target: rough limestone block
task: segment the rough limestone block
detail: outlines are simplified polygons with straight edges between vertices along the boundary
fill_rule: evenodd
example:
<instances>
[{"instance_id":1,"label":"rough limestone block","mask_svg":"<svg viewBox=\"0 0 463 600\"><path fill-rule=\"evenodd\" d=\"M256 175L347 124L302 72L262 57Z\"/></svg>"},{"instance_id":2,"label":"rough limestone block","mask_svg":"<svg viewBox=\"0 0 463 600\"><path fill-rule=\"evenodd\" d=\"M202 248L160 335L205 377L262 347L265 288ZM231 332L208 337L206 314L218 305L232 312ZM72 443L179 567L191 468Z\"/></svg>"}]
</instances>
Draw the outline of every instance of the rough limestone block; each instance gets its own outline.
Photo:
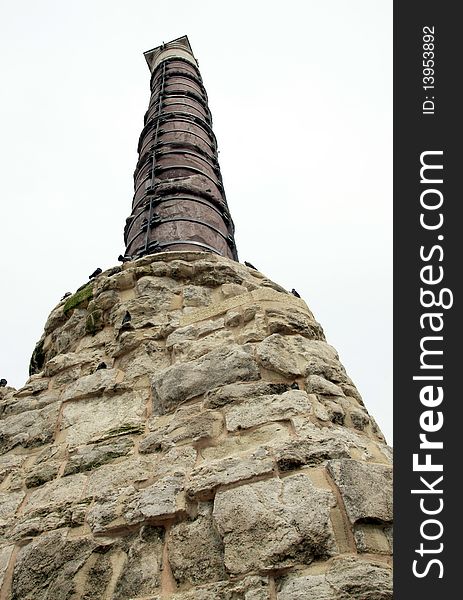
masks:
<instances>
[{"instance_id":1,"label":"rough limestone block","mask_svg":"<svg viewBox=\"0 0 463 600\"><path fill-rule=\"evenodd\" d=\"M284 335L300 334L310 339L324 340L323 330L319 324L314 319L312 314L308 311L304 312L296 310L292 304L288 309L272 308L265 309L269 332L272 334L276 333Z\"/></svg>"},{"instance_id":2,"label":"rough limestone block","mask_svg":"<svg viewBox=\"0 0 463 600\"><path fill-rule=\"evenodd\" d=\"M241 382L229 384L210 391L206 393L204 403L205 408L216 408L220 407L249 398L268 395L284 393L290 389L290 385L282 383L270 383L262 381L256 382Z\"/></svg>"},{"instance_id":3,"label":"rough limestone block","mask_svg":"<svg viewBox=\"0 0 463 600\"><path fill-rule=\"evenodd\" d=\"M25 492L21 491L17 491L13 492L7 493L0 492L0 532L14 515L23 500L25 496Z\"/></svg>"},{"instance_id":4,"label":"rough limestone block","mask_svg":"<svg viewBox=\"0 0 463 600\"><path fill-rule=\"evenodd\" d=\"M79 590L78 583L74 578L76 574L90 556L95 543L87 539L66 542L66 531L60 530L44 534L36 538L29 544L20 549L14 569L11 600L65 600L71 598Z\"/></svg>"},{"instance_id":5,"label":"rough limestone block","mask_svg":"<svg viewBox=\"0 0 463 600\"><path fill-rule=\"evenodd\" d=\"M237 346L211 351L197 360L173 366L154 376L153 381L154 407L156 412L162 414L171 410L181 403L219 386L238 381L246 381L258 379L260 375L257 365L253 357L241 347Z\"/></svg>"},{"instance_id":6,"label":"rough limestone block","mask_svg":"<svg viewBox=\"0 0 463 600\"><path fill-rule=\"evenodd\" d=\"M314 466L330 459L343 458L350 458L346 444L339 440L328 430L324 428L320 429L313 425L308 423L301 438L287 440L282 444L278 444L274 450L274 454L279 470L283 472L299 468L305 466Z\"/></svg>"},{"instance_id":7,"label":"rough limestone block","mask_svg":"<svg viewBox=\"0 0 463 600\"><path fill-rule=\"evenodd\" d=\"M212 294L210 289L192 285L187 285L183 287L183 305L186 307L193 307L208 306L212 301Z\"/></svg>"},{"instance_id":8,"label":"rough limestone block","mask_svg":"<svg viewBox=\"0 0 463 600\"><path fill-rule=\"evenodd\" d=\"M344 396L344 393L341 388L337 385L333 383L318 375L309 375L306 380L305 388L308 393L318 394L332 396Z\"/></svg>"},{"instance_id":9,"label":"rough limestone block","mask_svg":"<svg viewBox=\"0 0 463 600\"><path fill-rule=\"evenodd\" d=\"M90 364L94 364L96 368L101 353L94 351L84 351L80 352L73 352L65 354L60 354L54 357L47 362L44 369L44 374L50 377L55 375L62 371L78 366L82 366Z\"/></svg>"},{"instance_id":10,"label":"rough limestone block","mask_svg":"<svg viewBox=\"0 0 463 600\"><path fill-rule=\"evenodd\" d=\"M134 390L120 395L113 395L106 397L99 397L65 403L63 407L62 428L66 433L66 441L71 449L87 443L92 443L131 433L140 433L144 427L144 414L148 393L144 390Z\"/></svg>"},{"instance_id":11,"label":"rough limestone block","mask_svg":"<svg viewBox=\"0 0 463 600\"><path fill-rule=\"evenodd\" d=\"M315 488L308 477L302 473L281 480L275 479L254 483L217 493L214 504L213 515L224 542L226 567L231 573L238 574L257 569L276 569L288 567L300 563L311 563L316 557L329 556L335 552L335 544L330 519L330 510L335 504L335 500L331 492Z\"/></svg>"},{"instance_id":12,"label":"rough limestone block","mask_svg":"<svg viewBox=\"0 0 463 600\"><path fill-rule=\"evenodd\" d=\"M166 342L166 347L169 348L181 343L198 339L209 335L224 328L224 318L220 318L215 320L211 320L178 328L167 337Z\"/></svg>"},{"instance_id":13,"label":"rough limestone block","mask_svg":"<svg viewBox=\"0 0 463 600\"><path fill-rule=\"evenodd\" d=\"M202 504L199 508L199 513L196 518L174 525L170 530L168 542L168 556L173 575L178 584L188 584L195 585L205 583L209 583L226 578L223 560L223 546L222 541L214 525L212 518L212 505Z\"/></svg>"},{"instance_id":14,"label":"rough limestone block","mask_svg":"<svg viewBox=\"0 0 463 600\"><path fill-rule=\"evenodd\" d=\"M102 466L88 474L88 483L85 490L85 497L105 498L108 493L147 481L151 477L153 466L152 461L146 458L131 457L122 462L107 464Z\"/></svg>"},{"instance_id":15,"label":"rough limestone block","mask_svg":"<svg viewBox=\"0 0 463 600\"><path fill-rule=\"evenodd\" d=\"M77 448L74 453L70 456L68 461L65 466L64 475L68 475L79 472L89 471L111 461L116 458L129 454L133 448L134 444L133 440L124 436L123 438L116 439L112 442L105 442L98 444L93 444Z\"/></svg>"},{"instance_id":16,"label":"rough limestone block","mask_svg":"<svg viewBox=\"0 0 463 600\"><path fill-rule=\"evenodd\" d=\"M148 487L143 489L135 495L125 508L123 516L129 524L139 523L147 519L172 517L184 513L186 509L185 498L183 493L184 485L184 477L180 475L174 476L166 476Z\"/></svg>"},{"instance_id":17,"label":"rough limestone block","mask_svg":"<svg viewBox=\"0 0 463 600\"><path fill-rule=\"evenodd\" d=\"M311 412L311 400L305 392L298 390L290 390L280 395L264 396L244 401L244 402L227 407L225 414L227 430L232 432L241 429L245 429L272 421L287 420L296 415L309 415Z\"/></svg>"},{"instance_id":18,"label":"rough limestone block","mask_svg":"<svg viewBox=\"0 0 463 600\"><path fill-rule=\"evenodd\" d=\"M201 449L201 455L207 461L219 459L229 456L246 452L254 451L261 447L270 448L274 446L279 447L284 447L285 443L290 441L290 433L288 427L280 423L273 423L254 429L243 431L237 435L231 435L219 440L215 442L215 445L206 447Z\"/></svg>"},{"instance_id":19,"label":"rough limestone block","mask_svg":"<svg viewBox=\"0 0 463 600\"><path fill-rule=\"evenodd\" d=\"M389 530L386 534L381 527L371 524L360 524L355 527L354 537L357 549L360 552L374 554L384 554L389 555L391 552L391 545L387 534L391 534Z\"/></svg>"},{"instance_id":20,"label":"rough limestone block","mask_svg":"<svg viewBox=\"0 0 463 600\"><path fill-rule=\"evenodd\" d=\"M279 582L277 590L277 600L306 600L310 599L317 600L339 600L333 588L326 582L325 574L317 575L319 574L300 576L296 574L289 574Z\"/></svg>"},{"instance_id":21,"label":"rough limestone block","mask_svg":"<svg viewBox=\"0 0 463 600\"><path fill-rule=\"evenodd\" d=\"M198 359L208 353L234 344L235 340L233 335L230 331L222 329L208 335L208 336L201 339L189 341L184 341L177 343L172 346L172 361L174 364Z\"/></svg>"},{"instance_id":22,"label":"rough limestone block","mask_svg":"<svg viewBox=\"0 0 463 600\"><path fill-rule=\"evenodd\" d=\"M75 526L81 524L83 520L85 503L79 504L85 486L86 476L79 474L51 481L32 491L20 515L16 517L16 522L11 532L12 539L19 539L47 531L64 527Z\"/></svg>"},{"instance_id":23,"label":"rough limestone block","mask_svg":"<svg viewBox=\"0 0 463 600\"><path fill-rule=\"evenodd\" d=\"M174 414L166 416L156 416L150 419L149 426L151 433L146 436L140 443L140 452L144 453L156 451L162 448L168 448L176 443L188 440L192 442L196 442L216 437L220 434L223 427L223 417L221 413L217 411L207 411L199 412L192 407L178 409Z\"/></svg>"},{"instance_id":24,"label":"rough limestone block","mask_svg":"<svg viewBox=\"0 0 463 600\"><path fill-rule=\"evenodd\" d=\"M0 452L4 453L19 445L25 448L34 447L50 442L53 437L60 407L58 403L54 403L41 409L28 411L10 416L0 421Z\"/></svg>"},{"instance_id":25,"label":"rough limestone block","mask_svg":"<svg viewBox=\"0 0 463 600\"><path fill-rule=\"evenodd\" d=\"M140 532L121 540L120 546L124 553L124 563L111 600L126 600L130 598L141 596L145 597L157 591L161 584L162 553L163 551L164 529L150 526L142 526Z\"/></svg>"},{"instance_id":26,"label":"rough limestone block","mask_svg":"<svg viewBox=\"0 0 463 600\"><path fill-rule=\"evenodd\" d=\"M17 398L28 396L32 396L37 394L47 389L49 385L49 379L45 378L40 375L34 375L30 377L26 385L22 388L17 391L14 395Z\"/></svg>"},{"instance_id":27,"label":"rough limestone block","mask_svg":"<svg viewBox=\"0 0 463 600\"><path fill-rule=\"evenodd\" d=\"M75 400L100 394L113 391L116 387L116 383L119 373L118 369L101 369L92 374L80 378L65 389L62 395L62 401Z\"/></svg>"},{"instance_id":28,"label":"rough limestone block","mask_svg":"<svg viewBox=\"0 0 463 600\"><path fill-rule=\"evenodd\" d=\"M365 561L351 557L340 557L332 563L326 575L326 582L334 589L336 600L392 600L393 596L392 591L392 576L391 569L383 563L377 563Z\"/></svg>"},{"instance_id":29,"label":"rough limestone block","mask_svg":"<svg viewBox=\"0 0 463 600\"><path fill-rule=\"evenodd\" d=\"M344 369L340 363L338 356L334 348L322 341L307 339L299 335L285 336L278 334L272 334L260 343L257 347L258 360L264 367L290 378L303 375L319 375L335 383L345 381L347 377Z\"/></svg>"},{"instance_id":30,"label":"rough limestone block","mask_svg":"<svg viewBox=\"0 0 463 600\"><path fill-rule=\"evenodd\" d=\"M273 471L273 462L268 452L262 448L261 448L250 454L241 454L207 462L201 464L191 472L187 488L187 494L191 497L209 492L220 486L247 480L253 477L269 474Z\"/></svg>"},{"instance_id":31,"label":"rough limestone block","mask_svg":"<svg viewBox=\"0 0 463 600\"><path fill-rule=\"evenodd\" d=\"M372 519L386 523L391 522L393 517L392 508L392 468L388 465L365 463L351 459L331 460L328 465L329 472L341 493L349 520L353 523L359 520Z\"/></svg>"},{"instance_id":32,"label":"rough limestone block","mask_svg":"<svg viewBox=\"0 0 463 600\"><path fill-rule=\"evenodd\" d=\"M182 446L178 447L175 447L159 457L157 464L153 467L153 477L164 477L168 475L178 476L182 476L188 475L191 470L195 465L197 453L195 449L190 446Z\"/></svg>"},{"instance_id":33,"label":"rough limestone block","mask_svg":"<svg viewBox=\"0 0 463 600\"><path fill-rule=\"evenodd\" d=\"M176 593L171 596L172 600L270 600L267 578L258 576L249 576L240 580L232 582L220 582L198 586L188 591ZM161 596L156 597L150 597L149 600L161 600Z\"/></svg>"}]
</instances>

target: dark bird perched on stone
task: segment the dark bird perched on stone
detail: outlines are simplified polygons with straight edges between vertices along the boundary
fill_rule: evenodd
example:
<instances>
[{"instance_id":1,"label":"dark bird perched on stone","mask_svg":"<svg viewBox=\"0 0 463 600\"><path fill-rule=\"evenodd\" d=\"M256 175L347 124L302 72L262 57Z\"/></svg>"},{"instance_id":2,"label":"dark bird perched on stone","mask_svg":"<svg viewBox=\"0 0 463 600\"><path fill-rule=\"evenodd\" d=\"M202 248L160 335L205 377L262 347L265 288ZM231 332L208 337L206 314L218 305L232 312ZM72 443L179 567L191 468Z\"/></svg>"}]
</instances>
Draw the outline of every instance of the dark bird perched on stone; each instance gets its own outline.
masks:
<instances>
[{"instance_id":1,"label":"dark bird perched on stone","mask_svg":"<svg viewBox=\"0 0 463 600\"><path fill-rule=\"evenodd\" d=\"M252 269L257 271L258 269L250 263L248 261L244 261L244 264L248 267Z\"/></svg>"},{"instance_id":2,"label":"dark bird perched on stone","mask_svg":"<svg viewBox=\"0 0 463 600\"><path fill-rule=\"evenodd\" d=\"M102 273L102 269L101 268L97 268L90 276L89 274L89 279L95 278L96 277Z\"/></svg>"},{"instance_id":3,"label":"dark bird perched on stone","mask_svg":"<svg viewBox=\"0 0 463 600\"><path fill-rule=\"evenodd\" d=\"M301 297L299 293L293 288L291 291L291 292L295 297L299 298Z\"/></svg>"},{"instance_id":4,"label":"dark bird perched on stone","mask_svg":"<svg viewBox=\"0 0 463 600\"><path fill-rule=\"evenodd\" d=\"M0 380L0 387L6 387L7 383L7 380L3 378L1 379Z\"/></svg>"},{"instance_id":5,"label":"dark bird perched on stone","mask_svg":"<svg viewBox=\"0 0 463 600\"><path fill-rule=\"evenodd\" d=\"M107 367L107 366L105 362L102 362L97 366L96 371L100 370L108 368Z\"/></svg>"},{"instance_id":6,"label":"dark bird perched on stone","mask_svg":"<svg viewBox=\"0 0 463 600\"><path fill-rule=\"evenodd\" d=\"M126 312L123 318L121 325L123 326L129 323L130 322L132 317L131 316L129 312L130 311L126 311Z\"/></svg>"},{"instance_id":7,"label":"dark bird perched on stone","mask_svg":"<svg viewBox=\"0 0 463 600\"><path fill-rule=\"evenodd\" d=\"M298 390L300 389L298 384L299 383L295 382L290 386L292 390L293 389Z\"/></svg>"},{"instance_id":8,"label":"dark bird perched on stone","mask_svg":"<svg viewBox=\"0 0 463 600\"><path fill-rule=\"evenodd\" d=\"M66 292L61 299L61 301L69 297L70 295L71 297L71 292Z\"/></svg>"},{"instance_id":9,"label":"dark bird perched on stone","mask_svg":"<svg viewBox=\"0 0 463 600\"><path fill-rule=\"evenodd\" d=\"M121 262L127 262L133 259L129 256L124 256L121 254L120 256L119 254L118 260Z\"/></svg>"}]
</instances>

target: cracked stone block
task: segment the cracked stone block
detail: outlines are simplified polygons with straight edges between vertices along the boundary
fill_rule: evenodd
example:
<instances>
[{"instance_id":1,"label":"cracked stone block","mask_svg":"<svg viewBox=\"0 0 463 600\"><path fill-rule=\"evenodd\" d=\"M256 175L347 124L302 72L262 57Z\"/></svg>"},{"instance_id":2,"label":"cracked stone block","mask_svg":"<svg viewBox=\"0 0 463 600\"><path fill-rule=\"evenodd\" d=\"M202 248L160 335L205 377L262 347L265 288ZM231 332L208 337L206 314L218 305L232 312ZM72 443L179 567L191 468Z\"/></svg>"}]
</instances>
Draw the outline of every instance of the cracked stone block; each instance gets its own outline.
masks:
<instances>
[{"instance_id":1,"label":"cracked stone block","mask_svg":"<svg viewBox=\"0 0 463 600\"><path fill-rule=\"evenodd\" d=\"M241 574L256 569L279 569L302 563L308 564L318 557L328 557L336 552L333 532L330 521L330 510L336 504L332 492L316 488L305 474L298 474L282 479L272 479L241 486L233 489L218 492L215 498L213 516L224 543L226 568L233 574Z\"/></svg>"}]
</instances>

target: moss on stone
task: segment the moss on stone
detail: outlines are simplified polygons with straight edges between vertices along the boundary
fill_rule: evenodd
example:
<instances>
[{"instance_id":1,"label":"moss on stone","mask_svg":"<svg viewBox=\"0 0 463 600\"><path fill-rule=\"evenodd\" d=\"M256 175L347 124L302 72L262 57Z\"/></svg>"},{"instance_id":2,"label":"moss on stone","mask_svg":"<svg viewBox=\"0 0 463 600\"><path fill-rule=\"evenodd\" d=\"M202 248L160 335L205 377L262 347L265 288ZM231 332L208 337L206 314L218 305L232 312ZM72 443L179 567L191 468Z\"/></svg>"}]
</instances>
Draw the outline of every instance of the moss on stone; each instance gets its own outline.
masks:
<instances>
[{"instance_id":1,"label":"moss on stone","mask_svg":"<svg viewBox=\"0 0 463 600\"><path fill-rule=\"evenodd\" d=\"M100 331L104 328L103 313L102 309L95 309L87 316L85 328L87 334L94 335Z\"/></svg>"},{"instance_id":2,"label":"moss on stone","mask_svg":"<svg viewBox=\"0 0 463 600\"><path fill-rule=\"evenodd\" d=\"M76 293L69 297L63 307L63 312L66 314L74 308L87 301L93 297L93 282L91 282L78 289Z\"/></svg>"}]
</instances>

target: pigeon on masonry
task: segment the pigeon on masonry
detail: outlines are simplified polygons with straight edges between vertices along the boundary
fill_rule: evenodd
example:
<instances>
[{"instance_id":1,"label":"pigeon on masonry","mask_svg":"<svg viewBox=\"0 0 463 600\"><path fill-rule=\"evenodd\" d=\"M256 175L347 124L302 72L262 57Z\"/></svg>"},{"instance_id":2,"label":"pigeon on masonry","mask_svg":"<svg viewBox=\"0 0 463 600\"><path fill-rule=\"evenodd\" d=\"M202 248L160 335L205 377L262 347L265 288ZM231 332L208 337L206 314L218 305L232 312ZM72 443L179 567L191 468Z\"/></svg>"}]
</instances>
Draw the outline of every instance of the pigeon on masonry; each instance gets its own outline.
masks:
<instances>
[{"instance_id":1,"label":"pigeon on masonry","mask_svg":"<svg viewBox=\"0 0 463 600\"><path fill-rule=\"evenodd\" d=\"M70 295L71 297L71 292L66 292L61 299L61 301L69 297Z\"/></svg>"},{"instance_id":2,"label":"pigeon on masonry","mask_svg":"<svg viewBox=\"0 0 463 600\"><path fill-rule=\"evenodd\" d=\"M292 293L295 297L299 298L301 297L299 293L293 288L291 291L291 295Z\"/></svg>"},{"instance_id":3,"label":"pigeon on masonry","mask_svg":"<svg viewBox=\"0 0 463 600\"><path fill-rule=\"evenodd\" d=\"M293 389L298 390L300 389L298 384L299 383L295 382L290 386L292 390Z\"/></svg>"},{"instance_id":4,"label":"pigeon on masonry","mask_svg":"<svg viewBox=\"0 0 463 600\"><path fill-rule=\"evenodd\" d=\"M108 368L107 367L107 366L105 362L102 362L97 366L96 371L100 370Z\"/></svg>"},{"instance_id":5,"label":"pigeon on masonry","mask_svg":"<svg viewBox=\"0 0 463 600\"><path fill-rule=\"evenodd\" d=\"M102 269L101 268L97 268L90 276L89 274L89 279L92 279L96 277L102 273Z\"/></svg>"},{"instance_id":6,"label":"pigeon on masonry","mask_svg":"<svg viewBox=\"0 0 463 600\"><path fill-rule=\"evenodd\" d=\"M131 316L129 312L130 311L126 311L126 312L123 318L121 325L123 326L130 322L132 317Z\"/></svg>"},{"instance_id":7,"label":"pigeon on masonry","mask_svg":"<svg viewBox=\"0 0 463 600\"><path fill-rule=\"evenodd\" d=\"M129 256L124 256L121 254L120 256L119 254L118 260L121 262L127 262L131 260L131 257Z\"/></svg>"},{"instance_id":8,"label":"pigeon on masonry","mask_svg":"<svg viewBox=\"0 0 463 600\"><path fill-rule=\"evenodd\" d=\"M244 261L244 264L248 267L252 269L257 271L258 269L250 263L248 261Z\"/></svg>"},{"instance_id":9,"label":"pigeon on masonry","mask_svg":"<svg viewBox=\"0 0 463 600\"><path fill-rule=\"evenodd\" d=\"M7 380L3 378L1 379L0 380L0 387L6 387L7 383Z\"/></svg>"}]
</instances>

